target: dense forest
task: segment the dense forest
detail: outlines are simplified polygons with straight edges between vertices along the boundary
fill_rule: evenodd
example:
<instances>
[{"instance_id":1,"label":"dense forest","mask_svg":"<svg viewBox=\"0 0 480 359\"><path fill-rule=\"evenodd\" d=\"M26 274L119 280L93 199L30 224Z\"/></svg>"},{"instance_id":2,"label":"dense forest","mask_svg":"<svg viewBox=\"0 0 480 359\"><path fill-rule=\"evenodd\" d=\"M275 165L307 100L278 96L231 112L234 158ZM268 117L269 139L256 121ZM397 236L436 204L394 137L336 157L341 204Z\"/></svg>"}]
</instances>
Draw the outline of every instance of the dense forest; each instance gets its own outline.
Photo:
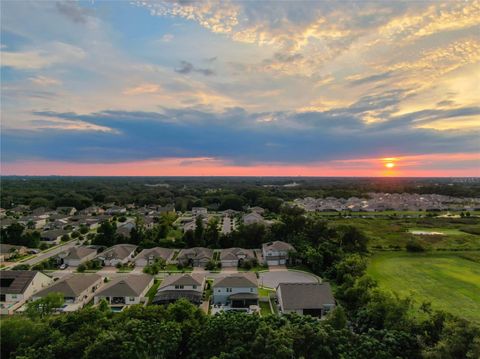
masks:
<instances>
[{"instance_id":1,"label":"dense forest","mask_svg":"<svg viewBox=\"0 0 480 359\"><path fill-rule=\"evenodd\" d=\"M480 197L480 180L459 180L443 178L433 179L389 178L291 178L265 177L261 178L251 177L134 177L100 177L1 177L2 193L0 207L7 209L23 204L35 208L40 207L55 208L61 206L72 206L80 210L93 204L100 205L113 202L120 204L134 203L140 205L174 203L177 210L187 210L194 206L204 206L213 210L225 208L240 208L245 205L257 205L272 210L278 209L280 201L309 196L316 197L366 197L368 192L404 192L428 194L432 193L464 197Z\"/></svg>"}]
</instances>

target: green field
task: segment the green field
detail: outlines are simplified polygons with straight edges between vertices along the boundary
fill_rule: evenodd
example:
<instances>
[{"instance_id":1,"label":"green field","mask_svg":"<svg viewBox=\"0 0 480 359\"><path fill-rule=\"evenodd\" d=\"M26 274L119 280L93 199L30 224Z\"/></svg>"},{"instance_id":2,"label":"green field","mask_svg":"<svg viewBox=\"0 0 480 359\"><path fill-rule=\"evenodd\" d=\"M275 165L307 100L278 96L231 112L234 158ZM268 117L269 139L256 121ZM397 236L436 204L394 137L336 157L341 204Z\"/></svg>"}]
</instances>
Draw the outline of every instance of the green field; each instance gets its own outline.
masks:
<instances>
[{"instance_id":1,"label":"green field","mask_svg":"<svg viewBox=\"0 0 480 359\"><path fill-rule=\"evenodd\" d=\"M480 323L480 264L478 260L480 256L472 255L474 253L451 252L415 254L402 252L375 253L366 272L378 281L380 286L405 296L412 294L415 301L419 304L424 301L431 302L433 308L444 310L475 322Z\"/></svg>"},{"instance_id":2,"label":"green field","mask_svg":"<svg viewBox=\"0 0 480 359\"><path fill-rule=\"evenodd\" d=\"M480 250L480 220L477 218L464 218L462 219L442 218L351 218L347 219L339 218L329 219L329 224L334 226L349 225L355 226L366 234L369 239L369 245L372 249L379 250L389 250L404 249L406 245L410 240L415 239L420 241L426 249L433 250ZM415 235L409 232L419 230L427 232L439 232L443 235Z\"/></svg>"}]
</instances>

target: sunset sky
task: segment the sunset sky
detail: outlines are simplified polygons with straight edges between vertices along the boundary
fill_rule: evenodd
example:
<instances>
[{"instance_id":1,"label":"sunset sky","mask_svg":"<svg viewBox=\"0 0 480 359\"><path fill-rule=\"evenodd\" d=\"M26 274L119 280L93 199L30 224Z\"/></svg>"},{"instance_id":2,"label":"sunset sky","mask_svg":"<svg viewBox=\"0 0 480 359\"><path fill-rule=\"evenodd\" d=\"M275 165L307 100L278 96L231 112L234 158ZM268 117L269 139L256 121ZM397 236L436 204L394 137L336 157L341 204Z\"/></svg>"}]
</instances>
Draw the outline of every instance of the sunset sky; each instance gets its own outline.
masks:
<instances>
[{"instance_id":1,"label":"sunset sky","mask_svg":"<svg viewBox=\"0 0 480 359\"><path fill-rule=\"evenodd\" d=\"M480 1L415 1L229 2L91 1L1 1L1 175L136 175L357 176L480 176Z\"/></svg>"}]
</instances>

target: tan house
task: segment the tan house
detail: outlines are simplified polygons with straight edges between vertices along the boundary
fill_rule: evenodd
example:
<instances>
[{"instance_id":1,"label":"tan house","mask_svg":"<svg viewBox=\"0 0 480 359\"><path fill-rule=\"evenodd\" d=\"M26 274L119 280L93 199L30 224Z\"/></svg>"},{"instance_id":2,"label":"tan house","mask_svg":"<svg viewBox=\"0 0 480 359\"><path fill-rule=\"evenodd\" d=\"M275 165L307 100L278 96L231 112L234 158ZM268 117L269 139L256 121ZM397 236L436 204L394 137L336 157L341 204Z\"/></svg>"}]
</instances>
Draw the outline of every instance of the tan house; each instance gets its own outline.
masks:
<instances>
[{"instance_id":1,"label":"tan house","mask_svg":"<svg viewBox=\"0 0 480 359\"><path fill-rule=\"evenodd\" d=\"M53 283L53 279L39 271L22 271L10 270L8 271L0 271L0 314L13 314L14 311L20 307L33 295Z\"/></svg>"},{"instance_id":2,"label":"tan house","mask_svg":"<svg viewBox=\"0 0 480 359\"><path fill-rule=\"evenodd\" d=\"M146 303L147 299L147 293L154 283L154 277L147 274L138 274L140 275L131 274L125 277L115 278L96 293L94 297L94 304L98 304L102 300L106 300L109 305L119 307L136 304Z\"/></svg>"},{"instance_id":3,"label":"tan house","mask_svg":"<svg viewBox=\"0 0 480 359\"><path fill-rule=\"evenodd\" d=\"M179 264L186 265L191 265L197 267L204 267L213 257L213 250L208 248L200 247L193 247L195 248L182 249L178 255L177 260Z\"/></svg>"},{"instance_id":4,"label":"tan house","mask_svg":"<svg viewBox=\"0 0 480 359\"><path fill-rule=\"evenodd\" d=\"M97 274L73 274L73 275L63 278L56 282L52 285L40 291L32 296L32 300L34 301L44 297L51 293L61 293L64 297L64 306L58 310L61 311L68 312L80 309L92 299L95 293L103 284L103 278Z\"/></svg>"},{"instance_id":5,"label":"tan house","mask_svg":"<svg viewBox=\"0 0 480 359\"><path fill-rule=\"evenodd\" d=\"M79 246L77 247L73 247L63 253L59 254L59 258L61 259L62 263L66 264L69 266L78 266L82 263L94 259L97 253L96 249L84 246Z\"/></svg>"},{"instance_id":6,"label":"tan house","mask_svg":"<svg viewBox=\"0 0 480 359\"><path fill-rule=\"evenodd\" d=\"M141 267L143 267L154 263L157 259L161 258L167 262L171 259L174 253L174 250L169 248L154 247L154 248L145 249L140 252L134 259L135 265Z\"/></svg>"},{"instance_id":7,"label":"tan house","mask_svg":"<svg viewBox=\"0 0 480 359\"><path fill-rule=\"evenodd\" d=\"M228 267L236 267L243 262L250 260L255 258L253 250L249 249L235 248L229 248L227 249L222 249L220 253L220 260L223 268Z\"/></svg>"},{"instance_id":8,"label":"tan house","mask_svg":"<svg viewBox=\"0 0 480 359\"><path fill-rule=\"evenodd\" d=\"M0 261L6 261L13 257L17 256L18 255L24 255L28 253L28 248L23 246L12 245L8 244L0 244Z\"/></svg>"},{"instance_id":9,"label":"tan house","mask_svg":"<svg viewBox=\"0 0 480 359\"><path fill-rule=\"evenodd\" d=\"M119 244L111 247L107 249L96 257L101 261L104 266L115 266L118 264L125 264L131 261L134 257L137 246L130 244Z\"/></svg>"}]
</instances>

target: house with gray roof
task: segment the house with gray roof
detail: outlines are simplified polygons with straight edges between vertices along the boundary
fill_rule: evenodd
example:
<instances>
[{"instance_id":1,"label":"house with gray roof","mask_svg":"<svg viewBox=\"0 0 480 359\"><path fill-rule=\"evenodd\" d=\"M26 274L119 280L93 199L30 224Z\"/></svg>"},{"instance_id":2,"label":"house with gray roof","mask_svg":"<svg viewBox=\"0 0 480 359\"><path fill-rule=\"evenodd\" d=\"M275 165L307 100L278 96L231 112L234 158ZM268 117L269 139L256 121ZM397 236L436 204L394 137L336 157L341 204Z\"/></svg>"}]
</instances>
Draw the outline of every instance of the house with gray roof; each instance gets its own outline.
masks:
<instances>
[{"instance_id":1,"label":"house with gray roof","mask_svg":"<svg viewBox=\"0 0 480 359\"><path fill-rule=\"evenodd\" d=\"M223 268L228 267L235 267L239 266L242 262L250 260L255 258L253 250L249 249L235 248L230 248L226 249L222 249L220 253L220 260Z\"/></svg>"},{"instance_id":2,"label":"house with gray roof","mask_svg":"<svg viewBox=\"0 0 480 359\"><path fill-rule=\"evenodd\" d=\"M107 249L103 252L99 254L96 258L100 260L104 266L115 266L120 263L121 264L125 264L132 260L134 257L137 246L130 244L119 244L111 247Z\"/></svg>"},{"instance_id":3,"label":"house with gray roof","mask_svg":"<svg viewBox=\"0 0 480 359\"><path fill-rule=\"evenodd\" d=\"M47 242L51 244L59 244L61 240L64 235L69 235L69 232L65 230L61 229L51 229L53 230L48 230L40 233L41 240Z\"/></svg>"},{"instance_id":4,"label":"house with gray roof","mask_svg":"<svg viewBox=\"0 0 480 359\"><path fill-rule=\"evenodd\" d=\"M141 267L143 267L154 263L157 259L161 258L167 262L171 259L174 253L174 250L169 248L154 247L154 248L143 249L134 259L135 265Z\"/></svg>"},{"instance_id":5,"label":"house with gray roof","mask_svg":"<svg viewBox=\"0 0 480 359\"><path fill-rule=\"evenodd\" d=\"M152 302L154 304L167 304L172 303L181 298L184 298L195 304L199 305L202 301L206 280L205 275L193 273L194 274L179 274L167 276L161 284Z\"/></svg>"},{"instance_id":6,"label":"house with gray roof","mask_svg":"<svg viewBox=\"0 0 480 359\"><path fill-rule=\"evenodd\" d=\"M38 292L31 297L33 301L40 299L51 293L61 293L64 297L64 305L62 308L58 308L59 311L74 311L81 308L90 301L97 290L99 288L103 285L103 278L97 274L73 274L59 280L52 285Z\"/></svg>"},{"instance_id":7,"label":"house with gray roof","mask_svg":"<svg viewBox=\"0 0 480 359\"><path fill-rule=\"evenodd\" d=\"M0 314L13 314L13 312L25 303L30 297L44 288L48 287L53 281L53 279L39 271L24 271L10 270L8 271L0 271Z\"/></svg>"},{"instance_id":8,"label":"house with gray roof","mask_svg":"<svg viewBox=\"0 0 480 359\"><path fill-rule=\"evenodd\" d=\"M150 289L154 282L154 277L147 274L130 274L130 275L113 279L112 281L108 283L94 295L94 304L98 304L102 300L106 300L109 305L114 306L124 306L145 303L148 290Z\"/></svg>"},{"instance_id":9,"label":"house with gray roof","mask_svg":"<svg viewBox=\"0 0 480 359\"><path fill-rule=\"evenodd\" d=\"M265 220L262 215L256 212L251 212L253 213L245 214L243 217L243 221L245 225L258 224L265 224Z\"/></svg>"},{"instance_id":10,"label":"house with gray roof","mask_svg":"<svg viewBox=\"0 0 480 359\"><path fill-rule=\"evenodd\" d=\"M13 245L1 243L0 246L0 261L4 261L9 259L18 255L24 255L28 253L28 248L24 246Z\"/></svg>"},{"instance_id":11,"label":"house with gray roof","mask_svg":"<svg viewBox=\"0 0 480 359\"><path fill-rule=\"evenodd\" d=\"M84 262L91 260L95 258L97 254L97 250L95 248L91 248L86 246L80 246L76 247L73 247L64 252L58 255L62 263L66 264L69 266L77 266Z\"/></svg>"},{"instance_id":12,"label":"house with gray roof","mask_svg":"<svg viewBox=\"0 0 480 359\"><path fill-rule=\"evenodd\" d=\"M276 288L280 312L285 313L297 313L303 315L309 315L321 318L322 317L335 307L335 300L329 283L280 283Z\"/></svg>"},{"instance_id":13,"label":"house with gray roof","mask_svg":"<svg viewBox=\"0 0 480 359\"><path fill-rule=\"evenodd\" d=\"M195 267L204 267L213 257L213 250L208 248L200 247L193 247L195 248L182 249L178 255L177 260L180 264L187 266L191 265Z\"/></svg>"},{"instance_id":14,"label":"house with gray roof","mask_svg":"<svg viewBox=\"0 0 480 359\"><path fill-rule=\"evenodd\" d=\"M295 248L291 244L281 241L275 241L271 242L265 243L262 246L262 253L264 260L267 265L283 265L287 264L289 257L289 253L295 252Z\"/></svg>"},{"instance_id":15,"label":"house with gray roof","mask_svg":"<svg viewBox=\"0 0 480 359\"><path fill-rule=\"evenodd\" d=\"M213 301L214 305L226 305L232 308L247 308L252 305L258 305L258 280L255 273L249 272L234 274L216 278L213 284Z\"/></svg>"}]
</instances>

